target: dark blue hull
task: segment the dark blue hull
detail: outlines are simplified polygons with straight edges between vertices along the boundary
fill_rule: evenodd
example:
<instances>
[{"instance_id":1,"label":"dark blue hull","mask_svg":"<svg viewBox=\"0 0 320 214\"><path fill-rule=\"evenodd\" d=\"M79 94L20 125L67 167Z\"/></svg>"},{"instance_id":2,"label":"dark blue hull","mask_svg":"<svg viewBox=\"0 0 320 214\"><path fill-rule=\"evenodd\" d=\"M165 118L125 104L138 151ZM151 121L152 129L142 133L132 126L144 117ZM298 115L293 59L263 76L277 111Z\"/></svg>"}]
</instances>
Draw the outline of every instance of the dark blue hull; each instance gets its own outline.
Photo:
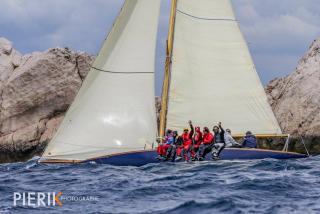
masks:
<instances>
[{"instance_id":1,"label":"dark blue hull","mask_svg":"<svg viewBox=\"0 0 320 214\"><path fill-rule=\"evenodd\" d=\"M289 159L306 158L308 155L302 154L289 152L275 151L271 150L255 149L233 148L225 148L220 155L220 160L225 160L248 159L246 160L255 159L263 159L267 158L280 159ZM150 150L148 151L140 151L121 154L106 157L102 157L90 160L98 163L114 165L121 166L140 166L151 163L156 163L161 162L156 159L158 153L154 150ZM206 160L211 160L211 156L209 153L206 157Z\"/></svg>"}]
</instances>

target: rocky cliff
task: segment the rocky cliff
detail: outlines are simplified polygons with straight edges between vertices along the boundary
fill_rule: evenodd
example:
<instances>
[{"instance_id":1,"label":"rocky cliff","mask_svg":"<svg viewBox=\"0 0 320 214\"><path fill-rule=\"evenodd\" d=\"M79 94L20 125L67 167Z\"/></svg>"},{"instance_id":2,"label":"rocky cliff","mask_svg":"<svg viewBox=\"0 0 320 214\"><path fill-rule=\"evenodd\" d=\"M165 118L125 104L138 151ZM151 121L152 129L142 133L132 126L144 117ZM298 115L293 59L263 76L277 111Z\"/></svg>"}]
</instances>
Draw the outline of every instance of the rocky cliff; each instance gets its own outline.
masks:
<instances>
[{"instance_id":1,"label":"rocky cliff","mask_svg":"<svg viewBox=\"0 0 320 214\"><path fill-rule=\"evenodd\" d=\"M35 52L24 56L14 49L11 42L4 38L0 38L0 151L1 161L18 160L22 158L28 158L36 152L40 152L56 130L62 119L64 113L73 100L82 83L83 80L89 70L93 57L83 52L74 52L66 48L56 48L43 52Z\"/></svg>"},{"instance_id":2,"label":"rocky cliff","mask_svg":"<svg viewBox=\"0 0 320 214\"><path fill-rule=\"evenodd\" d=\"M274 79L267 85L266 90L269 101L278 120L282 129L285 133L289 133L295 136L301 135L305 137L311 150L320 150L320 38L313 42L308 51L299 62L295 71L286 77Z\"/></svg>"},{"instance_id":3,"label":"rocky cliff","mask_svg":"<svg viewBox=\"0 0 320 214\"><path fill-rule=\"evenodd\" d=\"M293 134L316 135L320 135L320 38L314 41L309 50L300 61L295 71L287 77L279 78L271 81L266 88L269 101L283 130L286 132Z\"/></svg>"}]
</instances>

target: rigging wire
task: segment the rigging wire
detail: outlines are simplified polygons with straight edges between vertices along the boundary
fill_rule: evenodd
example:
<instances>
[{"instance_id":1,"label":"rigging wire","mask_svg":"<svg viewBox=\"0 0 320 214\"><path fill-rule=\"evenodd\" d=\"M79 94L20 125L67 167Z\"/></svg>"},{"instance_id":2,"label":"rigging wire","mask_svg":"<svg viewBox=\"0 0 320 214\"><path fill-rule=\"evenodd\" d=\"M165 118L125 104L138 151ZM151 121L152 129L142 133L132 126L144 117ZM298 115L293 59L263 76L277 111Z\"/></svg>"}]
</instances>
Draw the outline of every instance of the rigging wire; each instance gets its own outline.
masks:
<instances>
[{"instance_id":1,"label":"rigging wire","mask_svg":"<svg viewBox=\"0 0 320 214\"><path fill-rule=\"evenodd\" d=\"M238 21L235 19L231 19L215 18L208 18L198 17L182 11L178 9L177 10L178 12L187 16L197 19L209 21Z\"/></svg>"},{"instance_id":2,"label":"rigging wire","mask_svg":"<svg viewBox=\"0 0 320 214\"><path fill-rule=\"evenodd\" d=\"M92 68L99 71L108 73L123 74L152 74L155 72L118 72L105 70L101 69L91 66L91 68Z\"/></svg>"}]
</instances>

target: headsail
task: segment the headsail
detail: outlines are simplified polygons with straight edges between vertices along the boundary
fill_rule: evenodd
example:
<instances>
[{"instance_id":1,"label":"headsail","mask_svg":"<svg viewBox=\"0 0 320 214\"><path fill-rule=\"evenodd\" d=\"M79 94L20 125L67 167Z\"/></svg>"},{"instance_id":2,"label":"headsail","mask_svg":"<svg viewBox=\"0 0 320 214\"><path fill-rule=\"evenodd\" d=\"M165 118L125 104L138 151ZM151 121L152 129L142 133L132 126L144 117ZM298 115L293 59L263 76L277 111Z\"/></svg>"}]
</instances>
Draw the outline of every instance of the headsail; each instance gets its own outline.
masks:
<instances>
[{"instance_id":1,"label":"headsail","mask_svg":"<svg viewBox=\"0 0 320 214\"><path fill-rule=\"evenodd\" d=\"M97 157L126 152L142 150L151 147L156 137L157 128L155 110L154 78L155 54L158 20L160 8L160 0L126 0L120 13L100 52L73 103L69 109L58 131L47 147L43 155L43 159L48 160L52 159L67 160L85 160Z\"/></svg>"},{"instance_id":2,"label":"headsail","mask_svg":"<svg viewBox=\"0 0 320 214\"><path fill-rule=\"evenodd\" d=\"M212 126L219 121L223 122L225 127L230 128L234 134L242 134L249 130L257 134L281 134L281 130L269 104L262 85L256 71L247 46L234 15L231 4L229 0L178 0L175 21L174 40L168 103L167 122L166 127L175 130L182 130L188 120L191 119L200 126Z\"/></svg>"}]
</instances>

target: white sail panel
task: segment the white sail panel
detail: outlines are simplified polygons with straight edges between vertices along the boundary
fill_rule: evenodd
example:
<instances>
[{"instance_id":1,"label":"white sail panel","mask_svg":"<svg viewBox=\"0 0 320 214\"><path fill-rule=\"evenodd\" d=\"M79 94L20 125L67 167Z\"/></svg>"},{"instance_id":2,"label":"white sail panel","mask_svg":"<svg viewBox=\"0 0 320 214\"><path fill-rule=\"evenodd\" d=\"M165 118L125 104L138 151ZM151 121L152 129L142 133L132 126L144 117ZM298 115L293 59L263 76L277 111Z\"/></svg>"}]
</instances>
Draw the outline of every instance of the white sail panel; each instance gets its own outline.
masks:
<instances>
[{"instance_id":1,"label":"white sail panel","mask_svg":"<svg viewBox=\"0 0 320 214\"><path fill-rule=\"evenodd\" d=\"M171 78L169 94L167 120L167 128L181 131L186 125L188 120L192 119L196 125L211 127L221 121L226 128L230 128L234 134L244 134L248 129L256 134L281 134L281 130L269 104L263 87L257 74L247 46L234 15L231 4L229 0L179 0L177 5L171 73Z\"/></svg>"},{"instance_id":2,"label":"white sail panel","mask_svg":"<svg viewBox=\"0 0 320 214\"><path fill-rule=\"evenodd\" d=\"M76 160L85 160L97 157L139 150L150 149L156 138L157 130L155 110L154 78L155 54L158 21L160 6L160 0L127 0L122 9L98 56L73 103L69 109L57 133L48 145L43 155L43 159Z\"/></svg>"}]
</instances>

